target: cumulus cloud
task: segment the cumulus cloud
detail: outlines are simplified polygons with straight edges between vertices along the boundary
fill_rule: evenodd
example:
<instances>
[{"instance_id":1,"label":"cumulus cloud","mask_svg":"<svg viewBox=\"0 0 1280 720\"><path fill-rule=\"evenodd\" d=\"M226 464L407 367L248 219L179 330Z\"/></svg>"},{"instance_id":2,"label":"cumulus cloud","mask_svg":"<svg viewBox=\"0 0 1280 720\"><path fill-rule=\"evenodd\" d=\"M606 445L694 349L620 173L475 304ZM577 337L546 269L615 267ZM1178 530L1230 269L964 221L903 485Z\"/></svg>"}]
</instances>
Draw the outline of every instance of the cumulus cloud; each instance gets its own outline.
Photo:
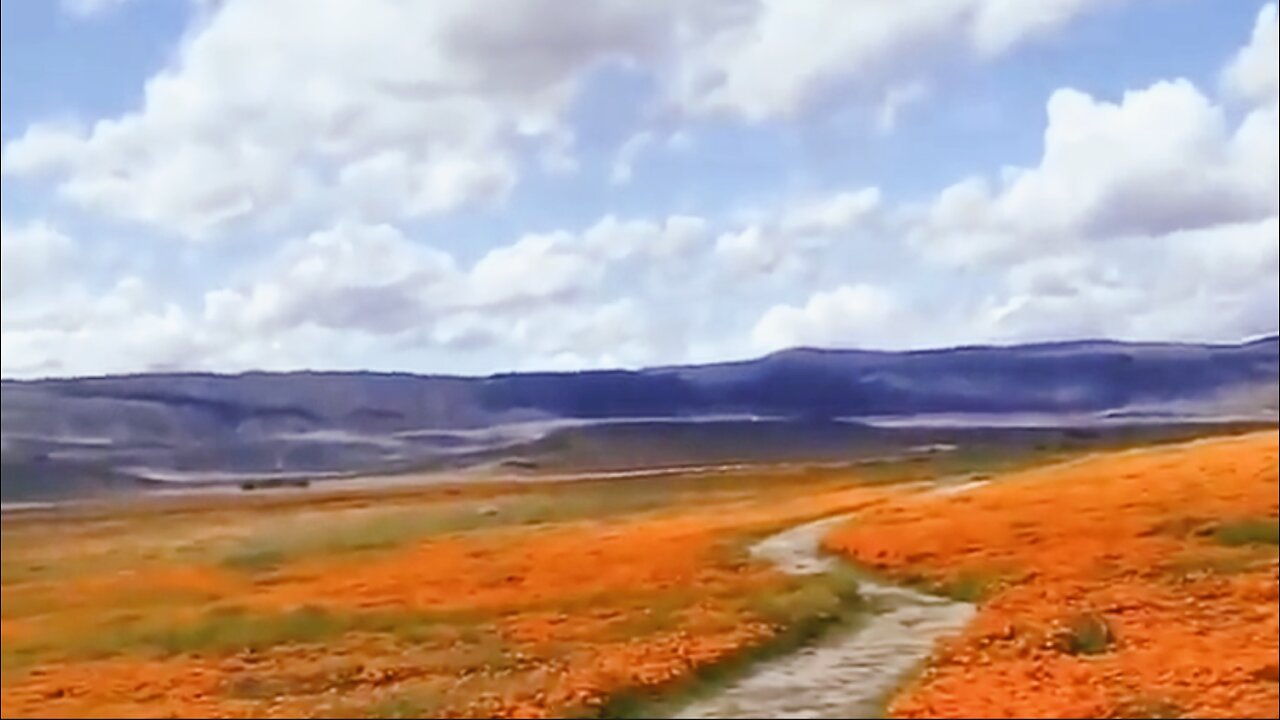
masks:
<instances>
[{"instance_id":1,"label":"cumulus cloud","mask_svg":"<svg viewBox=\"0 0 1280 720\"><path fill-rule=\"evenodd\" d=\"M1260 11L1249 44L1239 51L1223 73L1223 85L1227 91L1237 97L1260 104L1275 103L1280 92L1280 24L1277 14L1277 4L1269 4Z\"/></svg>"},{"instance_id":2,"label":"cumulus cloud","mask_svg":"<svg viewBox=\"0 0 1280 720\"><path fill-rule=\"evenodd\" d=\"M910 322L910 312L895 294L883 287L865 284L855 284L815 293L801 306L782 304L772 307L762 315L751 331L752 342L761 352L800 346L882 348L895 348L920 339L918 323Z\"/></svg>"},{"instance_id":3,"label":"cumulus cloud","mask_svg":"<svg viewBox=\"0 0 1280 720\"><path fill-rule=\"evenodd\" d=\"M678 348L682 342L668 323L658 327L640 301L598 291L609 273L634 274L678 262L707 237L705 220L678 215L658 221L621 219L609 215L580 232L529 233L486 253L470 266L460 266L451 255L412 238L393 226L346 221L288 242L255 267L239 270L239 279L207 291L194 302L173 302L140 278L130 276L102 290L95 287L85 267L63 268L76 243L44 223L4 227L3 369L6 375L72 374L165 369L231 369L360 365L370 353L407 352L436 348L463 353L479 350L524 358L523 366L601 367L612 362L636 363L656 361L657 347ZM34 303L29 292L56 279L57 295Z\"/></svg>"},{"instance_id":4,"label":"cumulus cloud","mask_svg":"<svg viewBox=\"0 0 1280 720\"><path fill-rule=\"evenodd\" d=\"M421 216L503 196L516 180L514 145L525 140L563 141L562 116L582 75L610 57L646 55L666 32L672 3L599 2L566 16L554 2L505 0L481 8L459 0L421 4L376 0L227 0L185 38L173 63L147 81L139 109L77 129L37 123L5 147L3 169L12 176L50 176L63 197L87 209L195 237L211 236L268 215L291 221L330 209L358 209L369 222Z\"/></svg>"},{"instance_id":5,"label":"cumulus cloud","mask_svg":"<svg viewBox=\"0 0 1280 720\"><path fill-rule=\"evenodd\" d=\"M877 188L872 187L851 191L845 191L804 199L783 210L779 226L784 233L806 235L827 235L854 231L869 221L881 205L881 191Z\"/></svg>"},{"instance_id":6,"label":"cumulus cloud","mask_svg":"<svg viewBox=\"0 0 1280 720\"><path fill-rule=\"evenodd\" d=\"M881 206L881 194L879 188L864 188L856 190L841 191L799 198L738 227L724 231L716 238L714 255L721 269L734 277L777 274L789 275L802 274L808 271L817 257L834 243L851 240L876 222Z\"/></svg>"},{"instance_id":7,"label":"cumulus cloud","mask_svg":"<svg viewBox=\"0 0 1280 720\"><path fill-rule=\"evenodd\" d=\"M1160 235L1183 230L1264 219L1277 212L1276 115L1271 111L1255 111L1234 131L1227 124L1223 111L1187 80L1161 81L1145 89L1126 93L1119 103L1110 103L1070 89L1056 91L1049 100L1043 154L1038 167L1005 169L998 184L975 176L944 189L913 233L914 244L928 255L954 262L1001 260L1084 241L1129 235Z\"/></svg>"},{"instance_id":8,"label":"cumulus cloud","mask_svg":"<svg viewBox=\"0 0 1280 720\"><path fill-rule=\"evenodd\" d=\"M755 121L795 116L825 94L844 87L876 91L904 81L903 74L952 56L995 57L1030 39L1051 33L1082 13L1102 4L1101 0L1055 0L1033 3L1012 0L900 0L896 2L848 2L844 0L764 0L726 8L716 25L703 36L691 36L676 63L674 92L677 103L693 112L726 112Z\"/></svg>"},{"instance_id":9,"label":"cumulus cloud","mask_svg":"<svg viewBox=\"0 0 1280 720\"><path fill-rule=\"evenodd\" d=\"M980 302L973 315L973 326L965 331L971 335L1001 342L1068 337L1107 337L1143 340L1205 340L1230 341L1276 329L1278 284L1280 277L1280 237L1276 217L1257 222L1230 224L1151 237L1122 238L1105 247L1082 247L1071 253L1028 260L1010 267L1001 283Z\"/></svg>"},{"instance_id":10,"label":"cumulus cloud","mask_svg":"<svg viewBox=\"0 0 1280 720\"><path fill-rule=\"evenodd\" d=\"M7 301L56 284L75 252L75 245L70 238L47 223L38 221L14 226L0 218L0 278L2 282L0 294ZM6 302L3 306L7 311L12 305Z\"/></svg>"},{"instance_id":11,"label":"cumulus cloud","mask_svg":"<svg viewBox=\"0 0 1280 720\"><path fill-rule=\"evenodd\" d=\"M330 329L383 333L401 332L429 319L422 311L435 299L443 297L455 281L458 271L450 255L409 240L399 230L387 225L368 226L345 223L287 244L270 262L255 281L243 288L214 290L205 297L205 318L214 325L256 332L269 332L310 324Z\"/></svg>"},{"instance_id":12,"label":"cumulus cloud","mask_svg":"<svg viewBox=\"0 0 1280 720\"><path fill-rule=\"evenodd\" d=\"M629 181L638 155L659 142L672 149L690 138L687 120L710 112L769 123L804 113L836 96L865 100L884 130L921 94L933 63L960 57L992 58L1096 8L1101 0L909 0L881 3L826 0L607 0L568 17L553 0L503 0L483 8L456 0L421 5L378 0L226 0L192 28L170 65L150 80L136 110L83 125L36 123L3 148L5 178L45 178L62 198L82 208L200 239L251 227L264 242L261 262L233 269L180 301L132 274L119 281L75 258L81 245L47 222L3 223L3 369L6 374L80 373L178 367L214 369L369 366L372 358L418 361L431 353L483 358L481 369L577 368L708 360L799 345L896 348L1089 336L1227 340L1275 330L1278 306L1276 8L1262 10L1247 45L1225 65L1216 99L1186 80L1163 80L1110 99L1064 88L1047 99L1042 156L1028 167L984 169L942 188L922 206L902 209L875 188L838 189L753 209L739 216L602 217L585 227L520 232L491 242L464 263L437 247L436 224L416 220L507 197L532 159L550 173L573 169L576 136L566 117L593 68L616 61L654 74L666 135L643 129L619 148L609 171L614 183ZM902 234L884 218L906 217Z\"/></svg>"},{"instance_id":13,"label":"cumulus cloud","mask_svg":"<svg viewBox=\"0 0 1280 720\"><path fill-rule=\"evenodd\" d=\"M778 235L771 235L758 225L752 225L737 231L730 231L719 236L716 241L715 250L716 256L738 272L747 273L765 274L777 271L788 256L782 237Z\"/></svg>"},{"instance_id":14,"label":"cumulus cloud","mask_svg":"<svg viewBox=\"0 0 1280 720\"><path fill-rule=\"evenodd\" d=\"M902 66L924 72L921 48L953 46L983 56L999 54L1022 40L1051 31L1094 4L1094 0L1061 0L1032 4L993 0L908 0L890 3L831 0L612 0L591 3L568 14L551 0L502 0L481 5L461 0L411 4L385 0L229 0L210 6L184 39L173 61L147 82L138 108L76 128L37 122L4 148L3 171L12 176L50 179L64 199L82 208L193 238L213 237L264 222L276 230L318 215L352 212L368 223L420 217L502 199L519 180L520 147L532 140L549 172L572 170L572 134L565 117L583 82L599 65L622 61L651 71L662 94L679 115L722 110L749 120L783 118L804 111L827 92L849 85L887 93L888 120L919 92L895 75ZM650 138L642 132L624 146L611 173L615 183L626 183L636 156ZM66 0L80 13L99 12L124 0Z\"/></svg>"},{"instance_id":15,"label":"cumulus cloud","mask_svg":"<svg viewBox=\"0 0 1280 720\"><path fill-rule=\"evenodd\" d=\"M479 260L470 273L471 292L479 304L499 306L529 301L567 300L573 298L584 289L599 282L602 277L601 269L576 245L576 238L566 233L526 235L511 245L492 250Z\"/></svg>"},{"instance_id":16,"label":"cumulus cloud","mask_svg":"<svg viewBox=\"0 0 1280 720\"><path fill-rule=\"evenodd\" d=\"M143 279L127 275L105 289L93 288L81 277L70 276L64 280L69 286L61 289L54 302L23 305L14 321L4 323L0 336L3 347L3 368L6 375L82 375L191 366L211 345L189 313L177 304L166 300Z\"/></svg>"}]
</instances>

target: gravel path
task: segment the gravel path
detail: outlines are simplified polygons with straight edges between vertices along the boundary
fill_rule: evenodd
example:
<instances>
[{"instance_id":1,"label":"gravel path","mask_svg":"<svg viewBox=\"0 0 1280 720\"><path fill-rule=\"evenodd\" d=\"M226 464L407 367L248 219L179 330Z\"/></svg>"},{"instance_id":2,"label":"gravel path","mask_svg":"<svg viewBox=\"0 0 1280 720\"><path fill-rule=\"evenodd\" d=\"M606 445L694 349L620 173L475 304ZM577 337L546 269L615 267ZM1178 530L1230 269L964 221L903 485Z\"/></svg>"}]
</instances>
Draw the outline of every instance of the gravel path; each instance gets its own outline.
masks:
<instances>
[{"instance_id":1,"label":"gravel path","mask_svg":"<svg viewBox=\"0 0 1280 720\"><path fill-rule=\"evenodd\" d=\"M678 712L677 718L872 718L882 711L884 700L926 660L939 637L957 632L974 616L974 606L927 595L912 590L864 579L859 586L861 595L880 610L857 629L835 633L789 655L759 664L747 675ZM821 554L820 541L832 527L849 519L846 515L796 527L765 539L751 549L755 556L775 563L783 571L795 575L818 574L831 570L838 561ZM951 494L981 486L974 483L940 490Z\"/></svg>"}]
</instances>

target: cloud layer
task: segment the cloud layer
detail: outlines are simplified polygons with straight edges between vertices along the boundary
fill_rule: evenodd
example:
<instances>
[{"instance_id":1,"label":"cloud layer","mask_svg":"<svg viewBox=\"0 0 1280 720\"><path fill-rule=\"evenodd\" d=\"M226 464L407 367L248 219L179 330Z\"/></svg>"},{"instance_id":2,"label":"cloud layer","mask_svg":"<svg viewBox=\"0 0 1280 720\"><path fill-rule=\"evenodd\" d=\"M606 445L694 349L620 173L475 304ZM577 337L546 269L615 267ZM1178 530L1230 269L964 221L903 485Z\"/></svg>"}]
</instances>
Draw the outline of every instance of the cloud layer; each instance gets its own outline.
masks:
<instances>
[{"instance_id":1,"label":"cloud layer","mask_svg":"<svg viewBox=\"0 0 1280 720\"><path fill-rule=\"evenodd\" d=\"M192 4L192 25L169 64L148 79L133 110L81 122L35 121L3 146L4 183L48 192L54 211L3 222L3 372L8 375L114 372L158 368L408 367L486 370L648 364L735 357L797 345L902 347L1084 336L1165 339L1228 339L1277 329L1278 165L1277 6L1264 7L1236 53L1222 59L1217 88L1170 76L1111 98L1064 86L1046 97L1039 160L1024 167L980 167L920 198L894 198L875 185L798 191L733 212L609 212L575 226L507 232L472 250L422 228L460 213L500 214L511 196L558 173L578 173L575 107L602 72L639 73L650 82L649 113L661 123L625 135L597 181L603 186L636 187L639 159L717 125L781 128L846 106L866 110L870 131L888 138L908 106L932 102L931 79L949 62L989 63L1056 34L1103 4L1094 0L854 3L843 0L606 0L565 15L551 0L409 3L384 0L231 0ZM180 294L145 272L105 268L93 252L95 227L137 232L201 255L254 238L259 252ZM89 22L122 2L70 3Z\"/></svg>"}]
</instances>

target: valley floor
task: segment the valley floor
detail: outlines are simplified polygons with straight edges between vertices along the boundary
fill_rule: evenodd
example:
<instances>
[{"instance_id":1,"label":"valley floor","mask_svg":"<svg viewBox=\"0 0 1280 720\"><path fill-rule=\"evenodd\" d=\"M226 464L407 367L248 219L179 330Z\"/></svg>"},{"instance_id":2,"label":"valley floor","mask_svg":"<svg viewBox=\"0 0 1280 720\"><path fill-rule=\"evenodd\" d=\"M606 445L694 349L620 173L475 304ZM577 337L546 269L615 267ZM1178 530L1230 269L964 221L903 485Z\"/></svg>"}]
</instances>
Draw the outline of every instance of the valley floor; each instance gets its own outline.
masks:
<instances>
[{"instance_id":1,"label":"valley floor","mask_svg":"<svg viewBox=\"0 0 1280 720\"><path fill-rule=\"evenodd\" d=\"M838 516L825 545L892 581L978 605L977 616L958 636L937 646L923 674L894 697L887 710L899 716L1277 715L1277 435L1273 432L1097 456L1041 469L1008 472L961 493L933 492L938 484L909 467L871 470L782 468L633 481L445 487L390 492L200 500L181 504L6 517L3 528L0 636L3 640L0 712L4 717L169 716L275 717L620 716L694 709L750 682L752 670L833 633L854 633L884 614L872 585L836 565L795 574L784 559L750 550L782 530Z\"/></svg>"}]
</instances>

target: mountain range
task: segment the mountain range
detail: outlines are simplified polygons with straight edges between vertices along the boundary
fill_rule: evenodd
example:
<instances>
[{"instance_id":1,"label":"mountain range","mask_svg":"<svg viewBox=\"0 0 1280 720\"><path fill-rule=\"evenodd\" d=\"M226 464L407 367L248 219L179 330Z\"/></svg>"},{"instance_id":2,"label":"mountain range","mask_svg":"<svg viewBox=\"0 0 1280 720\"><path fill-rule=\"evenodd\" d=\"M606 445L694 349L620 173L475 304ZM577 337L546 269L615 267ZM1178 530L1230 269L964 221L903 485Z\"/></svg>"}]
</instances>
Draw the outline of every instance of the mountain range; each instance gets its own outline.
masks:
<instances>
[{"instance_id":1,"label":"mountain range","mask_svg":"<svg viewBox=\"0 0 1280 720\"><path fill-rule=\"evenodd\" d=\"M1280 381L1280 336L1234 345L1143 344L1097 341L901 352L795 349L744 362L613 371L509 374L480 377L328 372L213 374L161 374L3 382L0 386L5 499L55 494L58 488L138 480L218 481L253 476L319 475L391 470L523 456L532 444L545 448L549 437L566 429L634 424L681 426L733 423L951 425L1072 424L1276 419Z\"/></svg>"}]
</instances>

